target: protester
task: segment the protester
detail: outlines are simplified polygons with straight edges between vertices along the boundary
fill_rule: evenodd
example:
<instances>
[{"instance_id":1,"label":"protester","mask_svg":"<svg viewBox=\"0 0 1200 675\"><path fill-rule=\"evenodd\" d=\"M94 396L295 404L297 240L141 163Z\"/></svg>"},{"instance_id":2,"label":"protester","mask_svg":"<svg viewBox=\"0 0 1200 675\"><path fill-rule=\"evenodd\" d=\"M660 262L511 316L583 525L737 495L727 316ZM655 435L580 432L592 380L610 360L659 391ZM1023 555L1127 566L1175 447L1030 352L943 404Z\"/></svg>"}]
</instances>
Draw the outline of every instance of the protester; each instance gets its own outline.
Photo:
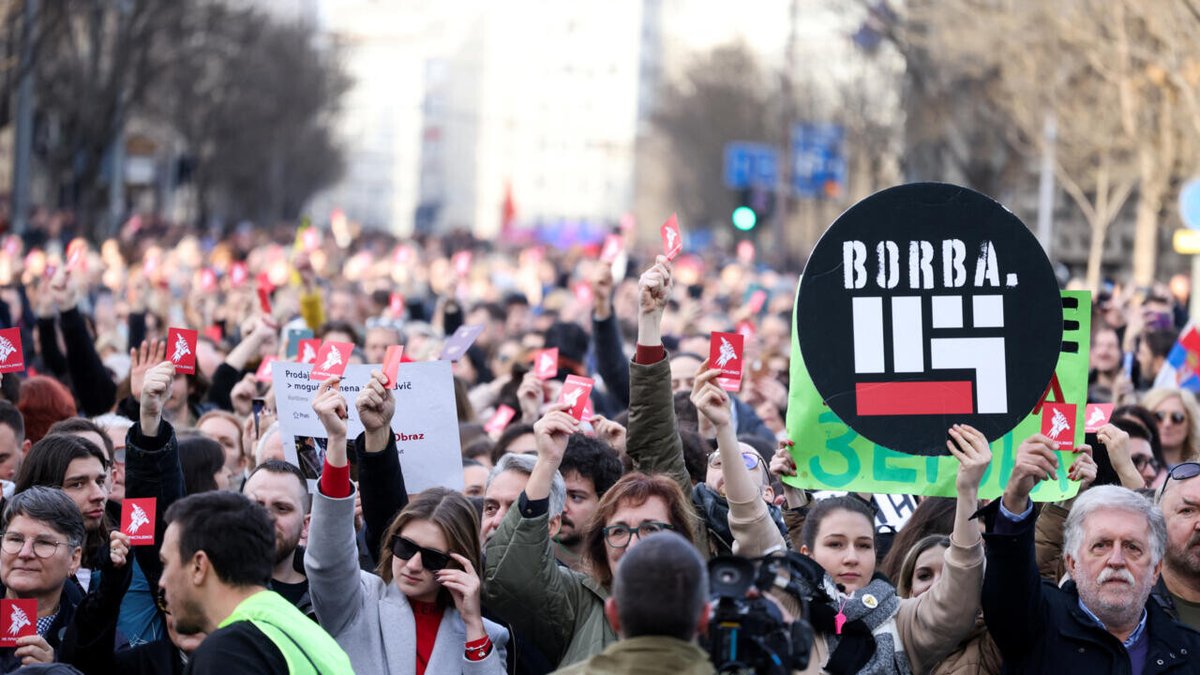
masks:
<instances>
[{"instance_id":1,"label":"protester","mask_svg":"<svg viewBox=\"0 0 1200 675\"><path fill-rule=\"evenodd\" d=\"M332 674L354 672L349 657L328 634L281 597L265 588L270 576L274 541L270 520L265 510L241 495L220 491L192 495L173 504L164 516L168 525L161 544L163 571L159 583L179 634L208 634L189 659L188 672L194 675L251 673Z\"/></svg>"},{"instance_id":2,"label":"protester","mask_svg":"<svg viewBox=\"0 0 1200 675\"><path fill-rule=\"evenodd\" d=\"M602 441L583 434L573 434L568 441L559 470L565 483L566 498L561 527L553 539L558 545L555 557L577 571L583 572L582 565L584 528L591 519L601 498L621 476L622 470L616 451Z\"/></svg>"},{"instance_id":3,"label":"protester","mask_svg":"<svg viewBox=\"0 0 1200 675\"><path fill-rule=\"evenodd\" d=\"M273 568L269 588L283 596L305 614L313 616L314 612L303 565L304 551L299 542L307 538L312 501L307 481L296 466L280 460L270 460L257 467L243 485L242 493L265 508L272 519L276 540L273 558Z\"/></svg>"},{"instance_id":4,"label":"protester","mask_svg":"<svg viewBox=\"0 0 1200 675\"><path fill-rule=\"evenodd\" d=\"M1200 481L1191 480L1200 474L1200 464L1191 462L1178 465L1171 471L1158 496L1158 504L1162 511L1166 528L1166 545L1161 576L1153 592L1154 596L1168 613L1178 621L1194 629L1200 630Z\"/></svg>"},{"instance_id":5,"label":"protester","mask_svg":"<svg viewBox=\"0 0 1200 675\"><path fill-rule=\"evenodd\" d=\"M673 532L664 532L650 536L622 559L617 567L613 582L613 595L605 602L605 615L621 639L600 653L582 662L556 672L564 675L625 673L701 675L715 672L707 654L695 644L697 637L705 632L709 620L708 577L704 562L689 541Z\"/></svg>"},{"instance_id":6,"label":"protester","mask_svg":"<svg viewBox=\"0 0 1200 675\"><path fill-rule=\"evenodd\" d=\"M1192 391L1176 389L1155 389L1146 393L1142 400L1142 405L1156 416L1163 458L1168 469L1183 462L1200 460L1200 408Z\"/></svg>"},{"instance_id":7,"label":"protester","mask_svg":"<svg viewBox=\"0 0 1200 675\"><path fill-rule=\"evenodd\" d=\"M359 569L354 540L354 500L346 449L346 403L338 389L336 377L323 381L314 398L313 409L328 434L329 444L319 490L315 498L309 546L304 559L317 618L349 654L355 673L430 672L505 673L507 630L482 618L478 570L481 566L478 520L474 509L462 495L438 487L417 495L397 516L386 531L376 575ZM368 416L382 404L378 392L368 387L356 399L360 417Z\"/></svg>"},{"instance_id":8,"label":"protester","mask_svg":"<svg viewBox=\"0 0 1200 675\"><path fill-rule=\"evenodd\" d=\"M25 431L24 420L19 410L13 405L5 401L0 401L0 481L4 482L4 494L5 498L11 497L13 482L19 470L24 456L33 444L25 438Z\"/></svg>"}]
</instances>

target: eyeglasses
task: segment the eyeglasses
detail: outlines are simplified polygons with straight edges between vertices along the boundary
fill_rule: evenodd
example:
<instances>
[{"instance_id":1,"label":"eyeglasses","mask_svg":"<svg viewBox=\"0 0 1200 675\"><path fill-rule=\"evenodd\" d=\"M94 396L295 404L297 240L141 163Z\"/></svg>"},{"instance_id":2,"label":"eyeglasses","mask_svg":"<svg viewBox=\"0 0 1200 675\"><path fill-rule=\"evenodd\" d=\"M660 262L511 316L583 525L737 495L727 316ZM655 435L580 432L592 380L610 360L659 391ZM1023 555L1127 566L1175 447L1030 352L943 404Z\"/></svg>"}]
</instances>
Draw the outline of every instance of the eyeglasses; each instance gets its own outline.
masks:
<instances>
[{"instance_id":1,"label":"eyeglasses","mask_svg":"<svg viewBox=\"0 0 1200 675\"><path fill-rule=\"evenodd\" d=\"M1200 474L1200 463L1194 462L1186 462L1177 465L1170 469L1160 489L1159 498L1161 500L1167 486L1171 480L1181 481L1193 478Z\"/></svg>"},{"instance_id":2,"label":"eyeglasses","mask_svg":"<svg viewBox=\"0 0 1200 675\"><path fill-rule=\"evenodd\" d=\"M610 546L617 549L623 549L629 546L635 536L640 540L653 534L667 530L675 530L671 524L657 521L643 521L640 525L633 527L623 524L619 524L606 527L602 530L606 543Z\"/></svg>"},{"instance_id":3,"label":"eyeglasses","mask_svg":"<svg viewBox=\"0 0 1200 675\"><path fill-rule=\"evenodd\" d=\"M59 542L42 538L34 538L32 542L32 550L36 557L43 559L51 558L56 552L59 546L70 546L69 542ZM5 534L0 541L0 550L9 555L16 555L22 553L27 539L21 534Z\"/></svg>"},{"instance_id":4,"label":"eyeglasses","mask_svg":"<svg viewBox=\"0 0 1200 675\"><path fill-rule=\"evenodd\" d=\"M759 466L761 462L761 457L756 453L742 452L741 455L743 462L748 470L752 470ZM715 469L722 469L722 460L719 452L715 452L709 455L708 466Z\"/></svg>"},{"instance_id":5,"label":"eyeglasses","mask_svg":"<svg viewBox=\"0 0 1200 675\"><path fill-rule=\"evenodd\" d=\"M1152 456L1143 456L1138 456L1132 457L1132 463L1137 471L1141 471L1148 466L1156 473L1158 472L1161 467L1157 459Z\"/></svg>"},{"instance_id":6,"label":"eyeglasses","mask_svg":"<svg viewBox=\"0 0 1200 675\"><path fill-rule=\"evenodd\" d=\"M448 554L423 547L404 537L397 535L391 540L391 551L397 557L403 560L409 560L420 552L422 565L428 571L438 571L447 567L452 560Z\"/></svg>"},{"instance_id":7,"label":"eyeglasses","mask_svg":"<svg viewBox=\"0 0 1200 675\"><path fill-rule=\"evenodd\" d=\"M1176 411L1169 414L1163 411L1156 411L1154 414L1159 423L1163 423L1169 418L1172 423L1178 425L1185 423L1187 420L1185 413Z\"/></svg>"},{"instance_id":8,"label":"eyeglasses","mask_svg":"<svg viewBox=\"0 0 1200 675\"><path fill-rule=\"evenodd\" d=\"M124 464L126 461L126 447L119 447L115 448L114 447L113 460L114 463Z\"/></svg>"},{"instance_id":9,"label":"eyeglasses","mask_svg":"<svg viewBox=\"0 0 1200 675\"><path fill-rule=\"evenodd\" d=\"M165 616L170 614L165 596L165 589L159 588L155 594L155 605Z\"/></svg>"}]
</instances>

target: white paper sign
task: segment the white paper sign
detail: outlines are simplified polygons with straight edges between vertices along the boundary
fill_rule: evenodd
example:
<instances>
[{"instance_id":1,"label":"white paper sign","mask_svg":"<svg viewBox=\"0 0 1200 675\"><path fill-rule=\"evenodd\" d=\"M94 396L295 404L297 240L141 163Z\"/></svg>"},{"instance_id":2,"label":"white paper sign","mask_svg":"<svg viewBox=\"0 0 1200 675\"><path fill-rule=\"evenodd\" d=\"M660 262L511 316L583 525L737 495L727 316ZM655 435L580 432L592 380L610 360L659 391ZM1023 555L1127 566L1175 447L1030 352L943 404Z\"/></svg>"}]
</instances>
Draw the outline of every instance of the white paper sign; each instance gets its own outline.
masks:
<instances>
[{"instance_id":1,"label":"white paper sign","mask_svg":"<svg viewBox=\"0 0 1200 675\"><path fill-rule=\"evenodd\" d=\"M397 408L390 425L396 437L406 489L413 494L438 486L461 491L464 487L461 451L451 365L449 361L403 363L393 392ZM309 479L310 490L315 490L316 481L324 461L326 432L310 406L320 381L309 380L310 364L276 361L271 364L275 387L276 402L285 459L299 467ZM340 390L347 403L347 436L350 443L364 431L354 401L374 370L382 369L380 365L349 365L340 384Z\"/></svg>"}]
</instances>

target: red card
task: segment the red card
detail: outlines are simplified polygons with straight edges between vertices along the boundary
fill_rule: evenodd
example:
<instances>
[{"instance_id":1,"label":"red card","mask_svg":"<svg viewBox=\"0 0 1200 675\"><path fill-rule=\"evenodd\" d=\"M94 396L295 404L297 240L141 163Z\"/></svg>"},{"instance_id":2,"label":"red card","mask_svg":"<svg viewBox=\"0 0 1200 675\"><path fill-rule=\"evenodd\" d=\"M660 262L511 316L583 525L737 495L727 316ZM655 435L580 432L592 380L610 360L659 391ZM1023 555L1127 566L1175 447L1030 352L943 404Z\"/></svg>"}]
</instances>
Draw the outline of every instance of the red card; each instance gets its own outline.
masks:
<instances>
[{"instance_id":1,"label":"red card","mask_svg":"<svg viewBox=\"0 0 1200 675\"><path fill-rule=\"evenodd\" d=\"M472 261L472 253L469 251L461 251L453 255L452 262L456 274L460 277L465 277L469 273Z\"/></svg>"},{"instance_id":2,"label":"red card","mask_svg":"<svg viewBox=\"0 0 1200 675\"><path fill-rule=\"evenodd\" d=\"M202 290L207 293L210 293L216 290L217 286L217 276L214 270L210 268L204 268L200 273L200 285Z\"/></svg>"},{"instance_id":3,"label":"red card","mask_svg":"<svg viewBox=\"0 0 1200 675\"><path fill-rule=\"evenodd\" d=\"M171 362L175 365L176 374L194 374L196 365L196 351L198 336L198 331L189 329L170 327L168 331L167 342Z\"/></svg>"},{"instance_id":4,"label":"red card","mask_svg":"<svg viewBox=\"0 0 1200 675\"><path fill-rule=\"evenodd\" d=\"M754 262L756 254L755 246L753 242L746 240L738 242L736 253L738 260L742 263L748 265Z\"/></svg>"},{"instance_id":5,"label":"red card","mask_svg":"<svg viewBox=\"0 0 1200 675\"><path fill-rule=\"evenodd\" d=\"M594 299L594 292L591 285L587 282L581 281L573 284L573 291L576 301L585 305L590 305Z\"/></svg>"},{"instance_id":6,"label":"red card","mask_svg":"<svg viewBox=\"0 0 1200 675\"><path fill-rule=\"evenodd\" d=\"M756 314L761 311L767 298L767 294L765 290L759 289L751 295L747 303L747 310L752 314Z\"/></svg>"},{"instance_id":7,"label":"red card","mask_svg":"<svg viewBox=\"0 0 1200 675\"><path fill-rule=\"evenodd\" d=\"M587 406L594 383L593 379L572 375L568 375L563 385L560 395L559 403L566 403L570 405L568 412L577 420L582 420L584 410Z\"/></svg>"},{"instance_id":8,"label":"red card","mask_svg":"<svg viewBox=\"0 0 1200 675\"><path fill-rule=\"evenodd\" d=\"M220 343L223 339L223 331L221 326L217 324L213 324L204 329L204 335L209 339L215 343Z\"/></svg>"},{"instance_id":9,"label":"red card","mask_svg":"<svg viewBox=\"0 0 1200 675\"><path fill-rule=\"evenodd\" d=\"M154 545L155 529L156 497L131 499L127 498L122 502L121 531L130 537L131 546Z\"/></svg>"},{"instance_id":10,"label":"red card","mask_svg":"<svg viewBox=\"0 0 1200 675\"><path fill-rule=\"evenodd\" d=\"M260 382L270 384L273 379L271 364L279 359L273 355L269 355L264 357L256 372L256 380Z\"/></svg>"},{"instance_id":11,"label":"red card","mask_svg":"<svg viewBox=\"0 0 1200 675\"><path fill-rule=\"evenodd\" d=\"M314 367L310 374L310 380L324 380L330 377L341 377L346 369L353 347L352 343L332 341L326 341L321 344L321 348L317 353Z\"/></svg>"},{"instance_id":12,"label":"red card","mask_svg":"<svg viewBox=\"0 0 1200 675\"><path fill-rule=\"evenodd\" d=\"M72 240L68 246L67 253L67 267L72 270L81 269L85 259L86 247L86 243L80 240Z\"/></svg>"},{"instance_id":13,"label":"red card","mask_svg":"<svg viewBox=\"0 0 1200 675\"><path fill-rule=\"evenodd\" d=\"M398 370L403 354L403 346L399 345L391 345L386 350L383 362L383 373L386 379L385 387L390 389L396 386Z\"/></svg>"},{"instance_id":14,"label":"red card","mask_svg":"<svg viewBox=\"0 0 1200 675\"><path fill-rule=\"evenodd\" d=\"M740 389L743 372L744 337L738 333L723 333L715 332L711 334L710 343L709 367L717 369L721 372L717 379L717 385L728 391L736 391Z\"/></svg>"},{"instance_id":15,"label":"red card","mask_svg":"<svg viewBox=\"0 0 1200 675\"><path fill-rule=\"evenodd\" d=\"M1072 451L1074 447L1076 420L1076 405L1067 403L1048 403L1044 404L1042 414L1042 433L1056 442L1060 451Z\"/></svg>"},{"instance_id":16,"label":"red card","mask_svg":"<svg viewBox=\"0 0 1200 675\"><path fill-rule=\"evenodd\" d=\"M756 329L754 323L748 320L742 320L736 326L735 331L742 336L745 340L753 339L756 333Z\"/></svg>"},{"instance_id":17,"label":"red card","mask_svg":"<svg viewBox=\"0 0 1200 675\"><path fill-rule=\"evenodd\" d=\"M257 294L261 309L264 315L270 316L272 313L271 297L270 296L271 291L268 287L260 284L257 289Z\"/></svg>"},{"instance_id":18,"label":"red card","mask_svg":"<svg viewBox=\"0 0 1200 675\"><path fill-rule=\"evenodd\" d=\"M231 266L230 273L230 278L231 282L235 287L240 286L246 282L249 274L246 263L242 262L236 262Z\"/></svg>"},{"instance_id":19,"label":"red card","mask_svg":"<svg viewBox=\"0 0 1200 675\"><path fill-rule=\"evenodd\" d=\"M1085 433L1095 433L1102 427L1108 423L1111 417L1114 405L1110 403L1103 404L1099 403L1092 403L1086 405L1085 412Z\"/></svg>"},{"instance_id":20,"label":"red card","mask_svg":"<svg viewBox=\"0 0 1200 675\"><path fill-rule=\"evenodd\" d=\"M507 427L515 415L515 410L509 406L501 404L484 426L484 430L488 433L500 433Z\"/></svg>"},{"instance_id":21,"label":"red card","mask_svg":"<svg viewBox=\"0 0 1200 675\"><path fill-rule=\"evenodd\" d=\"M19 328L14 327L0 330L0 373L16 372L25 370L22 341Z\"/></svg>"},{"instance_id":22,"label":"red card","mask_svg":"<svg viewBox=\"0 0 1200 675\"><path fill-rule=\"evenodd\" d=\"M600 260L607 264L612 264L623 248L623 241L621 235L617 234L610 234L606 236L601 253Z\"/></svg>"},{"instance_id":23,"label":"red card","mask_svg":"<svg viewBox=\"0 0 1200 675\"><path fill-rule=\"evenodd\" d=\"M404 315L405 299L403 295L397 292L392 292L389 297L389 310L394 319Z\"/></svg>"},{"instance_id":24,"label":"red card","mask_svg":"<svg viewBox=\"0 0 1200 675\"><path fill-rule=\"evenodd\" d=\"M37 609L37 599L13 600L5 599L0 601L0 617L2 617L2 630L0 630L0 647L15 647L18 639L36 634Z\"/></svg>"},{"instance_id":25,"label":"red card","mask_svg":"<svg viewBox=\"0 0 1200 675\"><path fill-rule=\"evenodd\" d=\"M317 338L310 338L306 339L302 339L298 341L297 356L297 362L305 364L315 364L317 359L317 355L321 347L321 340Z\"/></svg>"},{"instance_id":26,"label":"red card","mask_svg":"<svg viewBox=\"0 0 1200 675\"><path fill-rule=\"evenodd\" d=\"M595 415L594 410L590 396L589 396L584 407L582 411L581 421L584 420L590 421Z\"/></svg>"},{"instance_id":27,"label":"red card","mask_svg":"<svg viewBox=\"0 0 1200 675\"><path fill-rule=\"evenodd\" d=\"M672 260L682 251L682 240L680 230L677 221L676 213L672 215L661 228L661 235L663 243L663 251L668 260Z\"/></svg>"},{"instance_id":28,"label":"red card","mask_svg":"<svg viewBox=\"0 0 1200 675\"><path fill-rule=\"evenodd\" d=\"M536 377L543 380L553 379L556 375L558 370L558 348L543 349L536 354L534 362L534 372Z\"/></svg>"}]
</instances>

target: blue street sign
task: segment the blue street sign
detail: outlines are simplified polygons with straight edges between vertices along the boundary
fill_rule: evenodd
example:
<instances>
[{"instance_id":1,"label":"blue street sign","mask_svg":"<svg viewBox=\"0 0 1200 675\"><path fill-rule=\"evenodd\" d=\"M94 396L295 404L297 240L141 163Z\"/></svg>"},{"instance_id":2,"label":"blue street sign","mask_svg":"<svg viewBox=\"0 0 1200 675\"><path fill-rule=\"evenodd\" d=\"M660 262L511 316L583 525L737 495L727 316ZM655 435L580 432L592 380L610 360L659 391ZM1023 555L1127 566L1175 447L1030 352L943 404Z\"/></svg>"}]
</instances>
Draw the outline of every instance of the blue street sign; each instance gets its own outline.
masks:
<instances>
[{"instance_id":1,"label":"blue street sign","mask_svg":"<svg viewBox=\"0 0 1200 675\"><path fill-rule=\"evenodd\" d=\"M730 189L743 189L749 187L758 187L773 188L778 178L778 153L773 147L760 143L737 141L727 143L724 150L724 182Z\"/></svg>"},{"instance_id":2,"label":"blue street sign","mask_svg":"<svg viewBox=\"0 0 1200 675\"><path fill-rule=\"evenodd\" d=\"M844 131L840 125L804 123L793 125L791 149L792 188L795 195L804 198L823 198L839 192L845 183L846 165L841 149Z\"/></svg>"},{"instance_id":3,"label":"blue street sign","mask_svg":"<svg viewBox=\"0 0 1200 675\"><path fill-rule=\"evenodd\" d=\"M1180 193L1179 202L1181 217L1186 227L1195 230L1200 230L1200 178L1193 178L1184 185Z\"/></svg>"}]
</instances>

